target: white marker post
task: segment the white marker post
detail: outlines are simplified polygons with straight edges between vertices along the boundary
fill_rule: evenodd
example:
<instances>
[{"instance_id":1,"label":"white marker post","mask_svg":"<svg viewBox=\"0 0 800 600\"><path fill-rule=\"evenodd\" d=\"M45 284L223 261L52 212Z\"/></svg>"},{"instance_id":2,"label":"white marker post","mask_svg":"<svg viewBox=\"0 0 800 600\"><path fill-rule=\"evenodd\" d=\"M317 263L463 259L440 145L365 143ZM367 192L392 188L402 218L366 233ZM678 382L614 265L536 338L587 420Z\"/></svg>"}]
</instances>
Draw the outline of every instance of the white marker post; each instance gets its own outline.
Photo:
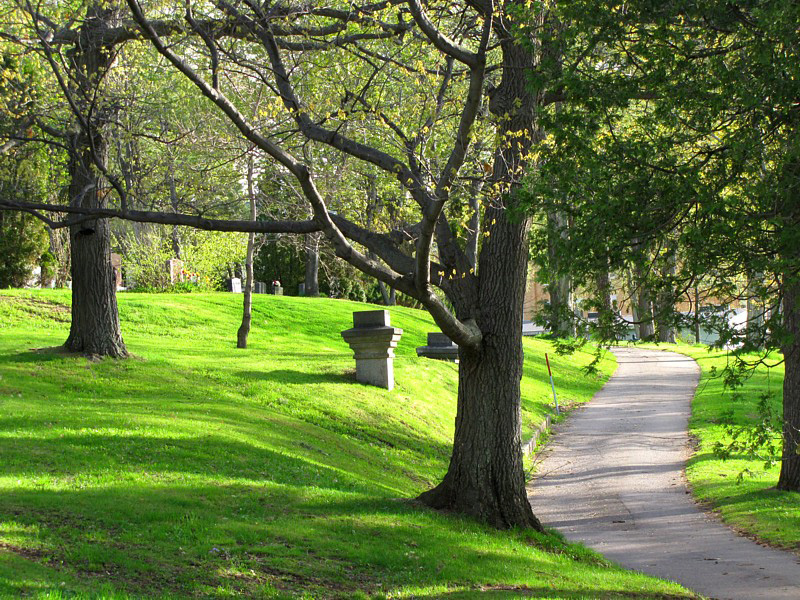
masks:
<instances>
[{"instance_id":1,"label":"white marker post","mask_svg":"<svg viewBox=\"0 0 800 600\"><path fill-rule=\"evenodd\" d=\"M553 394L555 404L556 414L560 414L558 402L552 373L549 361L548 353L545 353L546 362L550 379L551 386Z\"/></svg>"}]
</instances>

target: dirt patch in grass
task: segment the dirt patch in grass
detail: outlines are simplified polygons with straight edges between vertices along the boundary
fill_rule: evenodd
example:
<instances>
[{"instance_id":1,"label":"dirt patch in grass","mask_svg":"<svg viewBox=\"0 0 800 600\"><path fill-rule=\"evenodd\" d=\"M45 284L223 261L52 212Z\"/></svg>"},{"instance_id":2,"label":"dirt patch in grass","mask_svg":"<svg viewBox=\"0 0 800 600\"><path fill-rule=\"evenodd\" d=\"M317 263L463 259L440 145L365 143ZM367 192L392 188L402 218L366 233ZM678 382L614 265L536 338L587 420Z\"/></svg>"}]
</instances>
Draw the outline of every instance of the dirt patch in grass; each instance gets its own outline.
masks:
<instances>
[{"instance_id":1,"label":"dirt patch in grass","mask_svg":"<svg viewBox=\"0 0 800 600\"><path fill-rule=\"evenodd\" d=\"M6 542L0 541L0 550L11 552L24 557L25 558L32 560L40 561L46 557L45 553L43 551L35 549L22 547L12 544Z\"/></svg>"}]
</instances>

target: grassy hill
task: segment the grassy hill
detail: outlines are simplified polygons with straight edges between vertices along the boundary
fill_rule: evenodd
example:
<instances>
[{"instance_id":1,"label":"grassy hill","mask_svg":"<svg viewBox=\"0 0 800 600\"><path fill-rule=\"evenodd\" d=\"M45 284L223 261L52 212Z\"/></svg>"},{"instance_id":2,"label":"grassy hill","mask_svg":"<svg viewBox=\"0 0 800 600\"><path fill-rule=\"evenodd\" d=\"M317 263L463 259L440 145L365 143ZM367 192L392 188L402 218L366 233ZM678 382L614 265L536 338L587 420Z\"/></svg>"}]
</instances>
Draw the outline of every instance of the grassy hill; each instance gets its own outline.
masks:
<instances>
[{"instance_id":1,"label":"grassy hill","mask_svg":"<svg viewBox=\"0 0 800 600\"><path fill-rule=\"evenodd\" d=\"M0 596L50 598L341 598L691 597L679 586L615 568L585 549L530 532L499 532L457 517L438 514L406 501L437 482L447 467L455 412L457 365L416 358L415 350L434 327L426 312L392 308L392 324L404 329L395 364L397 387L391 392L354 383L354 360L338 332L351 326L351 311L370 308L353 302L256 295L249 350L234 348L242 296L229 294L119 295L123 335L134 358L125 361L95 360L36 350L60 345L68 332L69 295L61 291L0 291ZM529 433L550 409L543 341L525 340L523 423ZM603 381L584 377L579 368L592 357L583 354L552 360L562 401L586 401ZM601 366L607 377L614 365L608 359Z\"/></svg>"}]
</instances>

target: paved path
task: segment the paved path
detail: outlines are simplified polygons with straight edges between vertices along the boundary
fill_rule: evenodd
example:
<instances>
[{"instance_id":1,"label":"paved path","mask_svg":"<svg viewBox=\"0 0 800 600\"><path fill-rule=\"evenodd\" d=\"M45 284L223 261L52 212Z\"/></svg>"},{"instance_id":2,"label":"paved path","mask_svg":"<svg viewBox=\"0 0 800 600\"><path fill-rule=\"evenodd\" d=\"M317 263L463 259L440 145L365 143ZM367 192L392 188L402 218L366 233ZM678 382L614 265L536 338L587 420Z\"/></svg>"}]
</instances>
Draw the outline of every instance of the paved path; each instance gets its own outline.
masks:
<instances>
[{"instance_id":1,"label":"paved path","mask_svg":"<svg viewBox=\"0 0 800 600\"><path fill-rule=\"evenodd\" d=\"M800 600L800 560L790 553L766 548L738 535L695 506L686 488L683 467L689 455L687 428L690 401L698 379L698 368L693 360L674 353L622 348L613 350L620 363L617 372L593 400L558 427L554 440L544 452L530 498L535 512L545 525L558 529L571 540L583 542L623 566L673 580L711 598L752 600L761 599Z\"/></svg>"}]
</instances>

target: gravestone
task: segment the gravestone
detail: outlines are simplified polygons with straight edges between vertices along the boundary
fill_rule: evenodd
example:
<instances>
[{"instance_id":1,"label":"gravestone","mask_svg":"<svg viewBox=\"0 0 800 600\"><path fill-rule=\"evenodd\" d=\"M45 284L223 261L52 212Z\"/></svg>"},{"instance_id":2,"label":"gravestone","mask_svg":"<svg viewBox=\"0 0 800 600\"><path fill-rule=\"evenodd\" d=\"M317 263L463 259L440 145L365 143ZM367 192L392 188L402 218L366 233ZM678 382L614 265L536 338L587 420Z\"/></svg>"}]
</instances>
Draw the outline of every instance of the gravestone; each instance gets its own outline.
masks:
<instances>
[{"instance_id":1,"label":"gravestone","mask_svg":"<svg viewBox=\"0 0 800 600\"><path fill-rule=\"evenodd\" d=\"M168 271L170 282L171 284L178 283L183 281L183 261L179 259L170 259L166 261L166 267Z\"/></svg>"},{"instance_id":2,"label":"gravestone","mask_svg":"<svg viewBox=\"0 0 800 600\"><path fill-rule=\"evenodd\" d=\"M282 296L283 294L283 288L278 284L273 283L271 293L274 295L278 295Z\"/></svg>"},{"instance_id":3,"label":"gravestone","mask_svg":"<svg viewBox=\"0 0 800 600\"><path fill-rule=\"evenodd\" d=\"M242 293L241 279L237 278L232 278L227 280L227 288L229 292L236 293Z\"/></svg>"},{"instance_id":4,"label":"gravestone","mask_svg":"<svg viewBox=\"0 0 800 600\"><path fill-rule=\"evenodd\" d=\"M259 294L265 294L267 293L266 284L263 282L256 281L255 283L254 281L254 293Z\"/></svg>"},{"instance_id":5,"label":"gravestone","mask_svg":"<svg viewBox=\"0 0 800 600\"><path fill-rule=\"evenodd\" d=\"M427 334L427 346L417 347L416 351L418 356L447 361L458 362L459 354L459 347L445 334L438 332L432 332Z\"/></svg>"},{"instance_id":6,"label":"gravestone","mask_svg":"<svg viewBox=\"0 0 800 600\"><path fill-rule=\"evenodd\" d=\"M359 382L384 388L390 391L394 386L394 373L393 368L394 350L402 334L402 329L391 327L389 311L384 310L353 312L353 328L341 332L342 336L354 352L354 357L356 361L356 378Z\"/></svg>"},{"instance_id":7,"label":"gravestone","mask_svg":"<svg viewBox=\"0 0 800 600\"><path fill-rule=\"evenodd\" d=\"M305 296L305 285L304 283L300 283L298 286L298 295L301 296Z\"/></svg>"}]
</instances>

